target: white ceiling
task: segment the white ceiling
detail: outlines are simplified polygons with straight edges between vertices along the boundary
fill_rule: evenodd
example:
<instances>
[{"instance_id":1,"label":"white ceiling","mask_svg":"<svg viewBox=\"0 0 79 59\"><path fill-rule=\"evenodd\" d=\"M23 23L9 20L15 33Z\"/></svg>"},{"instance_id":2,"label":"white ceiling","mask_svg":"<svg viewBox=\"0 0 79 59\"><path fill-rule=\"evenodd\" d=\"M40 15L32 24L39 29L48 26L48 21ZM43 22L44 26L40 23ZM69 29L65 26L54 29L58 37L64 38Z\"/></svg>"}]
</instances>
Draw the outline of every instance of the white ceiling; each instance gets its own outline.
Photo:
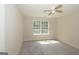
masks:
<instances>
[{"instance_id":1,"label":"white ceiling","mask_svg":"<svg viewBox=\"0 0 79 59\"><path fill-rule=\"evenodd\" d=\"M37 17L41 17L48 16L46 15L48 14L43 11L49 9L56 7L54 6L58 6L55 4L20 4L18 5L17 5L19 9L23 15L24 16L30 16ZM73 13L78 13L79 9L79 5L74 4L76 5L72 5L66 4L68 5L63 5L63 9L62 7L63 11L63 14L57 13L55 15L51 15L52 17L55 16L53 17L58 17L64 14L64 15L75 14Z\"/></svg>"}]
</instances>

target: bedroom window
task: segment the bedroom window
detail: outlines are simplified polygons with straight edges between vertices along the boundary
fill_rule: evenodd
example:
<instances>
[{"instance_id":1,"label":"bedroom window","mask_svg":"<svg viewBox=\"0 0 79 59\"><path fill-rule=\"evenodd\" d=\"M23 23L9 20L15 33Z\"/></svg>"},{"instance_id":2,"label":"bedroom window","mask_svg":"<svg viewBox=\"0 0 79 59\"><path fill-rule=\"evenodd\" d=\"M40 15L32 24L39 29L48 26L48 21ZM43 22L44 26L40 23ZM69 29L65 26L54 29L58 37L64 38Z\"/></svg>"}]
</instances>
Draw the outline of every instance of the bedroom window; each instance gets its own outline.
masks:
<instances>
[{"instance_id":1,"label":"bedroom window","mask_svg":"<svg viewBox=\"0 0 79 59\"><path fill-rule=\"evenodd\" d=\"M33 22L33 26L32 31L33 29L33 35L48 35L48 21L43 20L45 21L35 20Z\"/></svg>"}]
</instances>

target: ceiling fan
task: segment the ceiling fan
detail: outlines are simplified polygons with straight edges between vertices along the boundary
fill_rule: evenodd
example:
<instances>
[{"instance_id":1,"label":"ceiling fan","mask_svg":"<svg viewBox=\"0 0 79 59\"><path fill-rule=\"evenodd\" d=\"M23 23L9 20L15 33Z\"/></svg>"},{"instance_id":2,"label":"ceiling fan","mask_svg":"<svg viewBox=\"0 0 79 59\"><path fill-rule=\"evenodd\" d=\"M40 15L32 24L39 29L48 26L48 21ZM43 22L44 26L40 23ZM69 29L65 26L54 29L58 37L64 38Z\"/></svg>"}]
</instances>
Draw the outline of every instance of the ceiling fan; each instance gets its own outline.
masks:
<instances>
[{"instance_id":1,"label":"ceiling fan","mask_svg":"<svg viewBox=\"0 0 79 59\"><path fill-rule=\"evenodd\" d=\"M54 8L55 9L44 10L44 12L48 12L48 15L51 15L57 13L55 12L59 13L62 13L63 11L59 9L62 8L62 5L59 5Z\"/></svg>"}]
</instances>

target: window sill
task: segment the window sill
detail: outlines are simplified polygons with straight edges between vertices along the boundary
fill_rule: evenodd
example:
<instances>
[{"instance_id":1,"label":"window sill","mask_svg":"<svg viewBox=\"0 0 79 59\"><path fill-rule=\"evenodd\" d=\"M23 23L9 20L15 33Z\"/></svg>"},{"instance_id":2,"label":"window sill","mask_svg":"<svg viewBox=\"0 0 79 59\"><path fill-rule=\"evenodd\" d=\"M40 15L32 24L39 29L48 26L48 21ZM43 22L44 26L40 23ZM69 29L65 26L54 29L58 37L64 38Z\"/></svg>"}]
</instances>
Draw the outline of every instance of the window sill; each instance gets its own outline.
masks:
<instances>
[{"instance_id":1,"label":"window sill","mask_svg":"<svg viewBox=\"0 0 79 59\"><path fill-rule=\"evenodd\" d=\"M49 35L49 33L45 34L32 34L35 35Z\"/></svg>"}]
</instances>

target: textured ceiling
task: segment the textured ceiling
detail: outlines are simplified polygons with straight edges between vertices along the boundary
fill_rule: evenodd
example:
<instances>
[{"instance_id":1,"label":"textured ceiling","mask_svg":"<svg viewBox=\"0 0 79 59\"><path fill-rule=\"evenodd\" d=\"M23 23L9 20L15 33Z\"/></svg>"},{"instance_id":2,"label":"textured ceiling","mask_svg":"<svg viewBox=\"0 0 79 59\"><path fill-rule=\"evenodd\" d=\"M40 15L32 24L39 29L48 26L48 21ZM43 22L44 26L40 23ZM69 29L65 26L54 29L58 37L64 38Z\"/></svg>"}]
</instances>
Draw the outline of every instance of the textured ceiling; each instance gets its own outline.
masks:
<instances>
[{"instance_id":1,"label":"textured ceiling","mask_svg":"<svg viewBox=\"0 0 79 59\"><path fill-rule=\"evenodd\" d=\"M28 16L39 17L43 17L47 16L47 13L44 12L44 10L51 9L55 7L56 6L58 5L54 4L20 4L18 5L17 5L19 9L23 15L24 16ZM66 5L67 4L63 5L63 9L62 7L63 13L62 14L58 13L55 13L55 15L48 16L51 17L59 17L63 15L67 15L71 14L78 13L79 9L79 5L74 4L76 5L71 4L73 5L68 4Z\"/></svg>"}]
</instances>

